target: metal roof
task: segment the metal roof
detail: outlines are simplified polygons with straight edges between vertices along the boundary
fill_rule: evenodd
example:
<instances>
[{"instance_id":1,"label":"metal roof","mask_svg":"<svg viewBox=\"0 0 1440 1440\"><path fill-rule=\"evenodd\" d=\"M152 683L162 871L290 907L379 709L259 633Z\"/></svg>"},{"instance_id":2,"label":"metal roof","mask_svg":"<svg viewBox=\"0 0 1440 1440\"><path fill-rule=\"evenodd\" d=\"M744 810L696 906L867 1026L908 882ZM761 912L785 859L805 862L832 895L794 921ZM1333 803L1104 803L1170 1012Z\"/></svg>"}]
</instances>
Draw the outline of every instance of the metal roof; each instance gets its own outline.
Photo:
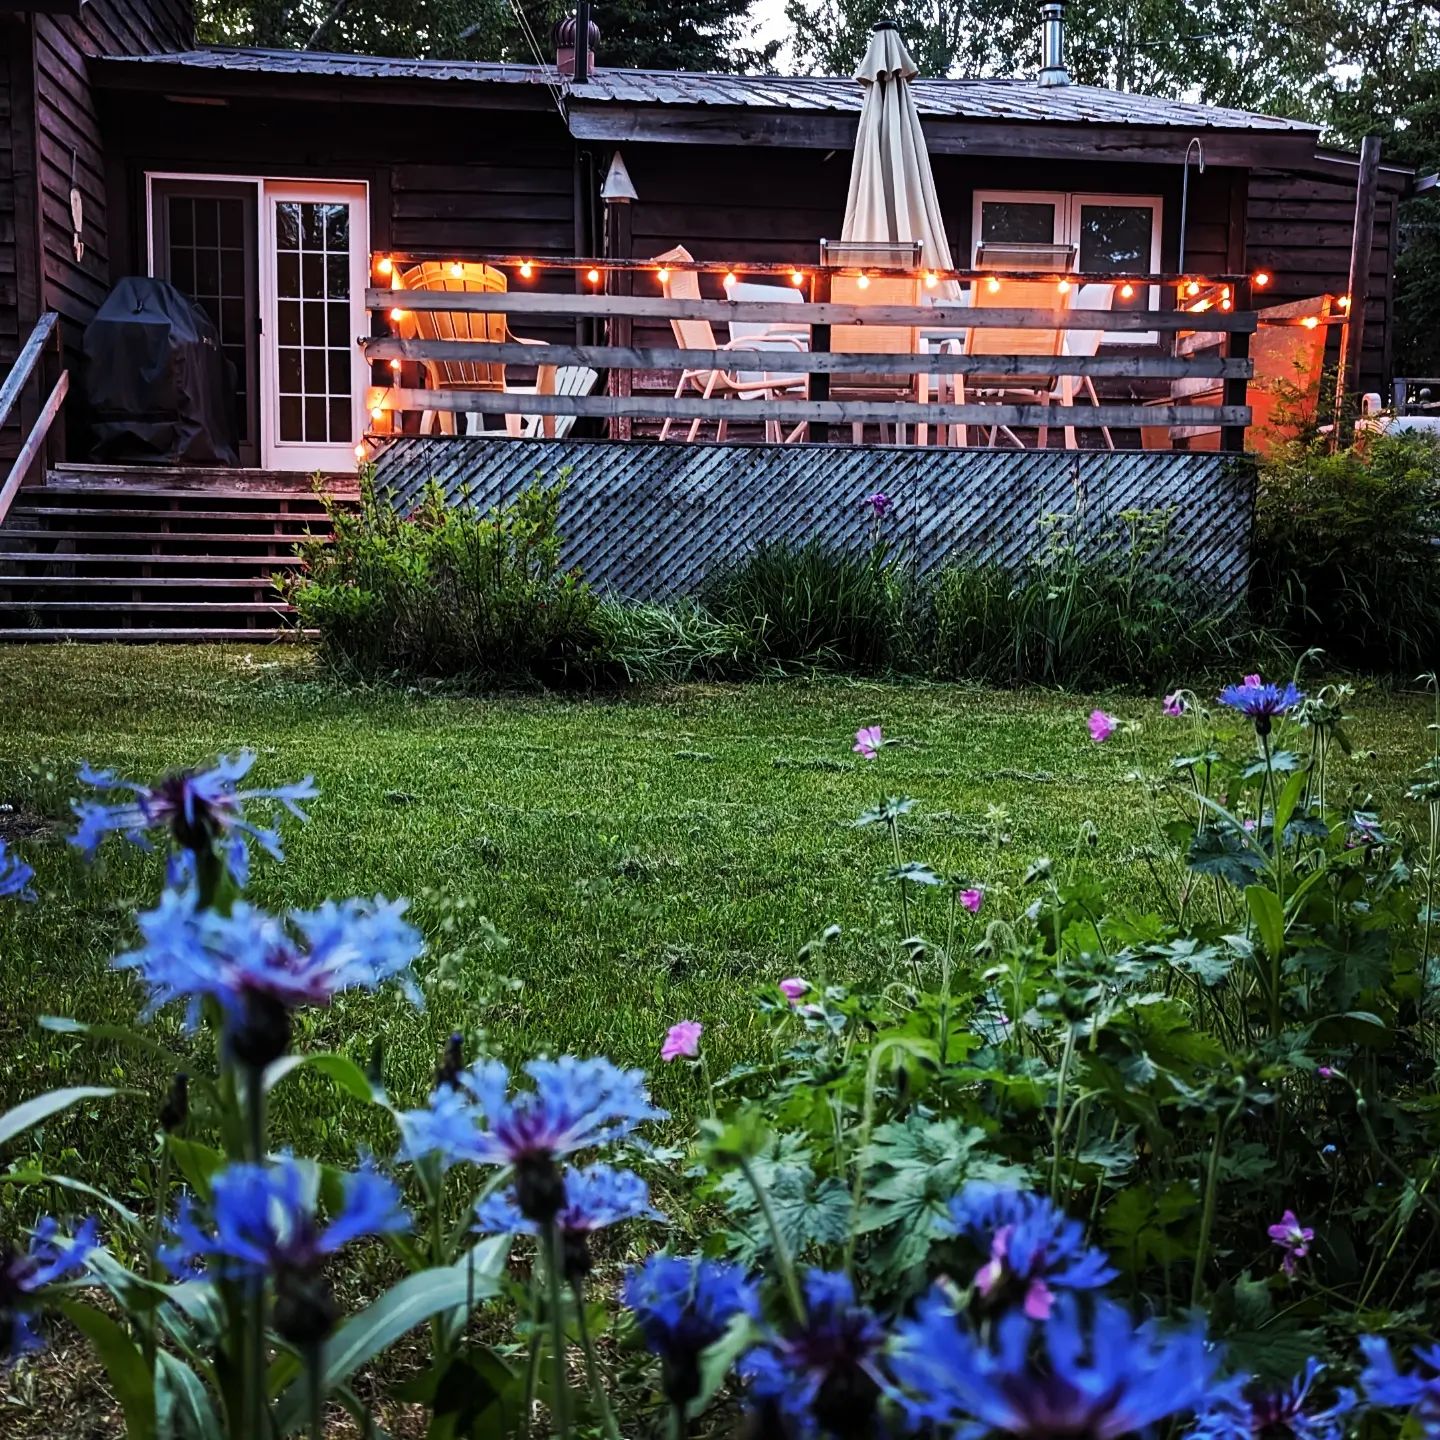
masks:
<instances>
[{"instance_id":1,"label":"metal roof","mask_svg":"<svg viewBox=\"0 0 1440 1440\"><path fill-rule=\"evenodd\" d=\"M850 77L726 75L600 67L587 84L576 86L563 81L554 67L490 62L399 58L272 49L211 47L179 52L115 58L122 63L218 72L559 87L580 103L851 115L859 112L863 96L861 86ZM939 119L1076 124L1093 123L1187 129L1311 133L1321 128L1309 122L1207 105L1136 95L1085 85L1040 87L1032 80L1008 79L919 79L913 88L921 114Z\"/></svg>"}]
</instances>

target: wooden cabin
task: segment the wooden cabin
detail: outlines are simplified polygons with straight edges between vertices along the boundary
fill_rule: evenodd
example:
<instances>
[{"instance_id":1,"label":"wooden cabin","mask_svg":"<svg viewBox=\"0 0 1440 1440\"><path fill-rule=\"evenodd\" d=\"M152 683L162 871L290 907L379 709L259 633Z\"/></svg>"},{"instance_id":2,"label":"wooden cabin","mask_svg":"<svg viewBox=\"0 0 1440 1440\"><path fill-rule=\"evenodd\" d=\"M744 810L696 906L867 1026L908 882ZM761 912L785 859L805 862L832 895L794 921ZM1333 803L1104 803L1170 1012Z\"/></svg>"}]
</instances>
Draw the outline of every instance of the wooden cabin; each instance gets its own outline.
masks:
<instances>
[{"instance_id":1,"label":"wooden cabin","mask_svg":"<svg viewBox=\"0 0 1440 1440\"><path fill-rule=\"evenodd\" d=\"M718 270L702 278L704 295L718 297L720 267L814 265L820 238L839 234L862 91L850 78L720 76L607 68L602 40L580 83L559 68L197 46L185 0L0 0L0 376L47 315L58 316L58 358L70 382L48 441L49 470L27 453L27 476L84 485L91 438L80 347L84 330L111 286L126 275L167 277L206 310L235 369L240 467L263 473L351 472L375 387L395 378L354 339L389 331L365 296L381 264L559 257L641 259L681 246ZM921 79L915 85L955 264L970 267L979 241L1015 238L1073 246L1077 271L1238 275L1264 271L1276 302L1346 291L1357 159L1322 147L1316 127L1297 121L1059 82ZM1360 383L1379 391L1388 377L1397 207L1413 176L1381 167ZM0 494L21 444L53 390L29 383L0 431ZM526 337L557 342L597 336L585 318L563 313L525 320ZM600 186L618 151L637 196L608 222ZM575 269L538 269L531 289L575 296L591 288ZM665 322L637 318L632 343L665 337ZM1103 343L1134 347L1134 328ZM1119 393L1138 403L1147 391L1133 384Z\"/></svg>"}]
</instances>

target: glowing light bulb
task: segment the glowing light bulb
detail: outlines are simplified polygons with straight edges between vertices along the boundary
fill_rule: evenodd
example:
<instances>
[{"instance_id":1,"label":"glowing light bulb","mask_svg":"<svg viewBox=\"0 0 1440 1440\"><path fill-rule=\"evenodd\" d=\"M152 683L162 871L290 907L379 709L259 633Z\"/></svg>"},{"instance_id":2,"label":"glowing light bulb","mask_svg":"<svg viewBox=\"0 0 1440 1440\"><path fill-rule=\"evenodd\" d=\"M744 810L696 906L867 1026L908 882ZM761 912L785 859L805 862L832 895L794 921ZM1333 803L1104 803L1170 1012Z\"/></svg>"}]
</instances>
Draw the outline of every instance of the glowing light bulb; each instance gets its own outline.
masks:
<instances>
[{"instance_id":1,"label":"glowing light bulb","mask_svg":"<svg viewBox=\"0 0 1440 1440\"><path fill-rule=\"evenodd\" d=\"M870 280L867 274L862 271L857 278L857 287L863 290L869 288Z\"/></svg>"},{"instance_id":2,"label":"glowing light bulb","mask_svg":"<svg viewBox=\"0 0 1440 1440\"><path fill-rule=\"evenodd\" d=\"M1227 300L1231 298L1231 290L1229 286L1222 287L1221 296L1222 301Z\"/></svg>"},{"instance_id":3,"label":"glowing light bulb","mask_svg":"<svg viewBox=\"0 0 1440 1440\"><path fill-rule=\"evenodd\" d=\"M723 279L723 284L727 290L737 283L737 277L733 271L727 271Z\"/></svg>"},{"instance_id":4,"label":"glowing light bulb","mask_svg":"<svg viewBox=\"0 0 1440 1440\"><path fill-rule=\"evenodd\" d=\"M393 260L388 256L382 256L377 263L378 274L390 276L394 268Z\"/></svg>"},{"instance_id":5,"label":"glowing light bulb","mask_svg":"<svg viewBox=\"0 0 1440 1440\"><path fill-rule=\"evenodd\" d=\"M1070 291L1071 283L1066 279L1061 279L1057 285L1057 289L1060 294L1066 294Z\"/></svg>"},{"instance_id":6,"label":"glowing light bulb","mask_svg":"<svg viewBox=\"0 0 1440 1440\"><path fill-rule=\"evenodd\" d=\"M394 322L398 322L402 320L407 312L400 308L394 308L389 313L389 319Z\"/></svg>"},{"instance_id":7,"label":"glowing light bulb","mask_svg":"<svg viewBox=\"0 0 1440 1440\"><path fill-rule=\"evenodd\" d=\"M657 273L657 278L662 285L668 283L670 276L670 270L666 267L661 267Z\"/></svg>"},{"instance_id":8,"label":"glowing light bulb","mask_svg":"<svg viewBox=\"0 0 1440 1440\"><path fill-rule=\"evenodd\" d=\"M1351 305L1351 297L1348 295L1343 295L1337 299L1338 308L1342 310L1348 310Z\"/></svg>"},{"instance_id":9,"label":"glowing light bulb","mask_svg":"<svg viewBox=\"0 0 1440 1440\"><path fill-rule=\"evenodd\" d=\"M373 421L378 422L383 418L385 412L383 406L375 405L370 410L370 416Z\"/></svg>"},{"instance_id":10,"label":"glowing light bulb","mask_svg":"<svg viewBox=\"0 0 1440 1440\"><path fill-rule=\"evenodd\" d=\"M1120 294L1122 298L1127 299L1133 298L1135 291L1133 284L1127 281L1120 288Z\"/></svg>"},{"instance_id":11,"label":"glowing light bulb","mask_svg":"<svg viewBox=\"0 0 1440 1440\"><path fill-rule=\"evenodd\" d=\"M991 293L995 293L999 291L1001 287L1001 283L999 279L992 276L987 279L986 284L987 290Z\"/></svg>"},{"instance_id":12,"label":"glowing light bulb","mask_svg":"<svg viewBox=\"0 0 1440 1440\"><path fill-rule=\"evenodd\" d=\"M401 359L396 358L389 360L389 366L392 371L399 372L402 365Z\"/></svg>"},{"instance_id":13,"label":"glowing light bulb","mask_svg":"<svg viewBox=\"0 0 1440 1440\"><path fill-rule=\"evenodd\" d=\"M939 277L934 271L927 271L924 276L924 283L927 288L935 288L939 282Z\"/></svg>"},{"instance_id":14,"label":"glowing light bulb","mask_svg":"<svg viewBox=\"0 0 1440 1440\"><path fill-rule=\"evenodd\" d=\"M586 280L593 285L600 283L601 275L599 269L592 267L587 273Z\"/></svg>"},{"instance_id":15,"label":"glowing light bulb","mask_svg":"<svg viewBox=\"0 0 1440 1440\"><path fill-rule=\"evenodd\" d=\"M1260 271L1253 276L1253 283L1258 287L1266 287L1270 282L1272 277L1268 272Z\"/></svg>"},{"instance_id":16,"label":"glowing light bulb","mask_svg":"<svg viewBox=\"0 0 1440 1440\"><path fill-rule=\"evenodd\" d=\"M1187 284L1185 288L1186 294L1192 297L1198 295L1201 287L1197 280L1191 279Z\"/></svg>"},{"instance_id":17,"label":"glowing light bulb","mask_svg":"<svg viewBox=\"0 0 1440 1440\"><path fill-rule=\"evenodd\" d=\"M464 274L464 267L461 262L455 261L450 263L449 270L452 277L457 278L463 278Z\"/></svg>"},{"instance_id":18,"label":"glowing light bulb","mask_svg":"<svg viewBox=\"0 0 1440 1440\"><path fill-rule=\"evenodd\" d=\"M529 279L533 277L534 271L534 265L528 260L521 263L519 270L520 276L525 279Z\"/></svg>"},{"instance_id":19,"label":"glowing light bulb","mask_svg":"<svg viewBox=\"0 0 1440 1440\"><path fill-rule=\"evenodd\" d=\"M1302 323L1305 328L1313 330L1318 327L1319 323L1318 317L1312 315L1304 317Z\"/></svg>"},{"instance_id":20,"label":"glowing light bulb","mask_svg":"<svg viewBox=\"0 0 1440 1440\"><path fill-rule=\"evenodd\" d=\"M798 288L803 285L805 278L804 273L798 269L791 272L791 276L792 284Z\"/></svg>"},{"instance_id":21,"label":"glowing light bulb","mask_svg":"<svg viewBox=\"0 0 1440 1440\"><path fill-rule=\"evenodd\" d=\"M367 453L365 444L363 442L356 445L354 449L354 454L357 461L364 461Z\"/></svg>"},{"instance_id":22,"label":"glowing light bulb","mask_svg":"<svg viewBox=\"0 0 1440 1440\"><path fill-rule=\"evenodd\" d=\"M1228 311L1232 309L1233 302L1228 298L1222 298L1221 303L1222 310Z\"/></svg>"}]
</instances>

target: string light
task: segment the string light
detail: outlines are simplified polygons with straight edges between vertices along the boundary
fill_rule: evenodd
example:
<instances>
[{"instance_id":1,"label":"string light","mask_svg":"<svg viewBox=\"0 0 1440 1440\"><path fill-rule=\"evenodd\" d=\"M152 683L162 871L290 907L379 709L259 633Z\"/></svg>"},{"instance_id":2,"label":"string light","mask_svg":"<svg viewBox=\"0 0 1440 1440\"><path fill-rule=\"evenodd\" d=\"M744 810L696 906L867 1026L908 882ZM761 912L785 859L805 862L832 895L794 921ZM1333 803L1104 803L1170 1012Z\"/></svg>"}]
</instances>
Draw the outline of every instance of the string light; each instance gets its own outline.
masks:
<instances>
[{"instance_id":1,"label":"string light","mask_svg":"<svg viewBox=\"0 0 1440 1440\"><path fill-rule=\"evenodd\" d=\"M389 312L389 319L393 322L399 323L404 317L406 313L403 309L396 307Z\"/></svg>"},{"instance_id":2,"label":"string light","mask_svg":"<svg viewBox=\"0 0 1440 1440\"><path fill-rule=\"evenodd\" d=\"M791 271L791 278L793 285L797 288L803 286L805 279L804 273L797 269Z\"/></svg>"},{"instance_id":3,"label":"string light","mask_svg":"<svg viewBox=\"0 0 1440 1440\"><path fill-rule=\"evenodd\" d=\"M657 273L657 277L662 286L668 283L670 276L670 270L666 267L662 266Z\"/></svg>"},{"instance_id":4,"label":"string light","mask_svg":"<svg viewBox=\"0 0 1440 1440\"><path fill-rule=\"evenodd\" d=\"M377 404L370 409L370 415L373 421L378 422L382 420L385 412L383 406Z\"/></svg>"},{"instance_id":5,"label":"string light","mask_svg":"<svg viewBox=\"0 0 1440 1440\"><path fill-rule=\"evenodd\" d=\"M1057 289L1060 294L1068 294L1071 288L1069 280L1062 278L1057 285Z\"/></svg>"},{"instance_id":6,"label":"string light","mask_svg":"<svg viewBox=\"0 0 1440 1440\"><path fill-rule=\"evenodd\" d=\"M1347 294L1338 298L1337 303L1338 308L1348 311L1351 305L1351 297Z\"/></svg>"},{"instance_id":7,"label":"string light","mask_svg":"<svg viewBox=\"0 0 1440 1440\"><path fill-rule=\"evenodd\" d=\"M1318 317L1311 315L1304 317L1302 323L1305 328L1312 330L1318 327L1319 323Z\"/></svg>"},{"instance_id":8,"label":"string light","mask_svg":"<svg viewBox=\"0 0 1440 1440\"><path fill-rule=\"evenodd\" d=\"M727 290L737 283L737 278L733 270L728 270L724 276L723 283Z\"/></svg>"},{"instance_id":9,"label":"string light","mask_svg":"<svg viewBox=\"0 0 1440 1440\"><path fill-rule=\"evenodd\" d=\"M1135 291L1133 284L1127 280L1120 287L1120 294L1122 298L1127 299L1133 298Z\"/></svg>"},{"instance_id":10,"label":"string light","mask_svg":"<svg viewBox=\"0 0 1440 1440\"><path fill-rule=\"evenodd\" d=\"M463 263L457 261L452 261L449 268L452 278L463 278L465 272Z\"/></svg>"},{"instance_id":11,"label":"string light","mask_svg":"<svg viewBox=\"0 0 1440 1440\"><path fill-rule=\"evenodd\" d=\"M1230 298L1226 297L1221 299L1221 306L1222 310L1228 311L1232 309L1233 302Z\"/></svg>"},{"instance_id":12,"label":"string light","mask_svg":"<svg viewBox=\"0 0 1440 1440\"><path fill-rule=\"evenodd\" d=\"M1201 287L1197 280L1191 279L1186 285L1185 290L1187 295L1193 297L1198 295Z\"/></svg>"},{"instance_id":13,"label":"string light","mask_svg":"<svg viewBox=\"0 0 1440 1440\"><path fill-rule=\"evenodd\" d=\"M586 278L590 284L595 285L599 283L601 278L600 272L597 268L591 267L587 273Z\"/></svg>"},{"instance_id":14,"label":"string light","mask_svg":"<svg viewBox=\"0 0 1440 1440\"><path fill-rule=\"evenodd\" d=\"M861 289L868 289L870 285L870 279L866 273L862 271L857 278L857 286Z\"/></svg>"},{"instance_id":15,"label":"string light","mask_svg":"<svg viewBox=\"0 0 1440 1440\"><path fill-rule=\"evenodd\" d=\"M1229 286L1223 286L1221 293L1222 302L1231 299L1231 290Z\"/></svg>"},{"instance_id":16,"label":"string light","mask_svg":"<svg viewBox=\"0 0 1440 1440\"><path fill-rule=\"evenodd\" d=\"M935 288L939 282L938 277L934 271L927 271L924 276L924 283L927 288Z\"/></svg>"},{"instance_id":17,"label":"string light","mask_svg":"<svg viewBox=\"0 0 1440 1440\"><path fill-rule=\"evenodd\" d=\"M1272 277L1268 272L1262 270L1254 274L1253 279L1254 285L1262 288L1269 285Z\"/></svg>"},{"instance_id":18,"label":"string light","mask_svg":"<svg viewBox=\"0 0 1440 1440\"><path fill-rule=\"evenodd\" d=\"M355 446L354 453L356 460L362 462L366 459L367 451L367 446L362 442Z\"/></svg>"},{"instance_id":19,"label":"string light","mask_svg":"<svg viewBox=\"0 0 1440 1440\"><path fill-rule=\"evenodd\" d=\"M391 274L394 268L393 260L388 256L383 256L379 258L376 268L379 274L387 276Z\"/></svg>"},{"instance_id":20,"label":"string light","mask_svg":"<svg viewBox=\"0 0 1440 1440\"><path fill-rule=\"evenodd\" d=\"M397 372L401 371L402 363L399 358L394 358L389 361L389 366L392 371Z\"/></svg>"},{"instance_id":21,"label":"string light","mask_svg":"<svg viewBox=\"0 0 1440 1440\"><path fill-rule=\"evenodd\" d=\"M534 273L534 266L528 259L519 265L519 274L524 279L531 279Z\"/></svg>"},{"instance_id":22,"label":"string light","mask_svg":"<svg viewBox=\"0 0 1440 1440\"><path fill-rule=\"evenodd\" d=\"M986 284L987 288L990 293L995 293L999 291L1001 287L1001 281L996 277L992 276L987 279Z\"/></svg>"}]
</instances>

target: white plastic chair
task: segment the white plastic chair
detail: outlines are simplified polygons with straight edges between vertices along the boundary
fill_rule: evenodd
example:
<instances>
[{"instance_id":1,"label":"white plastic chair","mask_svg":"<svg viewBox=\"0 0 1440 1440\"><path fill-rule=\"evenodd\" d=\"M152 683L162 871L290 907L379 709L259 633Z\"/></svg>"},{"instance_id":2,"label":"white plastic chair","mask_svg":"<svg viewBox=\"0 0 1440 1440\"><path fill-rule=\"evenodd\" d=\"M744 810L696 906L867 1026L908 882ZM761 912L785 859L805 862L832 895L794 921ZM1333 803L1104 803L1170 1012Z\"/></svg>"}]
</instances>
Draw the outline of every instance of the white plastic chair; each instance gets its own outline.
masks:
<instances>
[{"instance_id":1,"label":"white plastic chair","mask_svg":"<svg viewBox=\"0 0 1440 1440\"><path fill-rule=\"evenodd\" d=\"M1069 329L1064 332L1061 355L1091 358L1097 354L1106 332L1098 329L1090 330ZM1081 286L1074 294L1074 309L1111 311L1116 288L1113 284L1093 283ZM1052 394L1058 395L1061 405L1073 408L1076 394L1086 394L1096 407L1100 402L1091 376L1061 375ZM1068 422L1064 428L1065 446L1069 449L1077 448L1076 425ZM1107 448L1114 450L1113 438L1108 427L1099 426Z\"/></svg>"}]
</instances>

